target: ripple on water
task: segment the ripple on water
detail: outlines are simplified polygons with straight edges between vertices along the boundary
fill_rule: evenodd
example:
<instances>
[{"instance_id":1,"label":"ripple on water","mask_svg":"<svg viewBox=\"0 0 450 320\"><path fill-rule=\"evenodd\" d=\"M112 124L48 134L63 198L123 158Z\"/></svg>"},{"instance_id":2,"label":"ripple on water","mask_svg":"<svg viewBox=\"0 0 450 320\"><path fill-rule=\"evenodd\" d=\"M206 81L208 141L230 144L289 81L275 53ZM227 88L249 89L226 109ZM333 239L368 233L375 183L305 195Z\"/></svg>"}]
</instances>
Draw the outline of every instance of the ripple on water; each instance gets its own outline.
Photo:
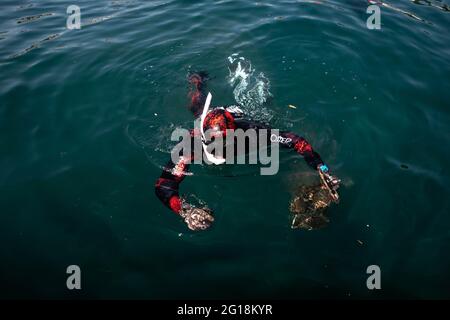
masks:
<instances>
[{"instance_id":1,"label":"ripple on water","mask_svg":"<svg viewBox=\"0 0 450 320\"><path fill-rule=\"evenodd\" d=\"M82 27L90 26L93 25L98 24L102 22L107 21L115 17L116 15L113 14L113 15L102 16L89 19L87 22L83 22Z\"/></svg>"},{"instance_id":2,"label":"ripple on water","mask_svg":"<svg viewBox=\"0 0 450 320\"><path fill-rule=\"evenodd\" d=\"M297 154L284 150L280 158L280 176L259 178L259 167L246 166L208 167L199 165L190 167L195 177L186 179L179 191L197 193L217 211L217 225L209 233L179 235L186 229L182 222L168 213L153 194L152 185L170 156L170 135L175 127L192 128L192 116L186 108L188 90L185 77L188 68L208 70L215 79L209 83L215 102L232 104L235 85L247 92L236 92L242 101L255 97L266 82L262 76L246 83L240 82L250 74L250 64L241 63L241 70L227 70L226 58L235 51L252 61L255 78L262 72L270 80L273 105L267 106L280 125L305 136L337 175L343 179L342 204L336 208L333 224L322 232L309 235L288 232L289 237L278 237L281 246L296 254L284 254L284 250L266 266L278 274L288 264L293 266L284 279L292 288L309 265L313 268L324 263L354 290L361 283L353 283L345 264L338 270L329 260L359 265L384 251L387 278L395 279L388 269L391 263L411 271L411 258L431 264L449 263L439 251L449 248L433 241L448 241L448 202L444 202L449 183L446 169L449 121L445 86L449 53L444 12L403 1L401 7L435 23L432 27L385 7L383 11L383 30L376 32L365 29L366 1L310 1L274 0L252 6L251 1L139 1L137 7L129 8L135 1L78 2L90 13L82 19L86 30L65 31L64 11L52 6L55 2L42 0L33 10L12 12L7 23L0 22L1 57L18 57L44 45L23 58L0 64L2 77L0 112L3 151L0 183L17 184L39 179L44 184L55 183L35 196L36 184L31 183L17 199L27 199L30 206L43 209L55 202L55 208L78 197L73 214L86 207L87 214L117 221L114 227L118 234L130 232L129 225L140 225L134 232L143 239L144 247L125 247L124 252L147 264L144 252L154 252L155 257L165 259L167 248L185 243L201 246L212 239L225 245L212 248L220 255L240 248L233 243L254 238L246 247L260 257L268 257L257 249L274 239L287 217L287 191L300 182L317 181L317 176ZM318 238L337 239L339 250L316 248L313 243ZM44 16L17 23L15 18L39 13L38 7L61 15L57 17ZM221 266L232 278L242 274L240 267L249 262L241 259L240 263ZM345 247L356 239L365 240L356 255ZM147 240L148 233L174 242L166 246ZM268 201L259 201L259 192L272 188ZM221 177L254 175L255 179L225 179ZM167 291L177 290L178 282L168 282ZM408 254L400 254L396 243L403 243ZM204 263L206 268L219 265L210 260ZM17 225L23 222L27 211L23 210ZM435 204L425 201L437 193ZM90 177L73 180L80 172ZM57 191L55 198L40 197ZM246 236L229 241L240 232ZM122 190L106 197L104 192ZM249 111L262 112L250 104ZM356 229L355 224L364 225L363 231ZM413 250L422 235L421 246ZM307 246L313 253L308 260ZM60 209L51 215L61 215ZM282 264L270 264L281 259ZM120 275L130 270L120 269ZM292 103L297 109L287 108Z\"/></svg>"},{"instance_id":3,"label":"ripple on water","mask_svg":"<svg viewBox=\"0 0 450 320\"><path fill-rule=\"evenodd\" d=\"M39 41L34 43L30 46L10 56L9 59L14 59L24 55L33 50L38 48L43 44L49 41L51 41L60 37L61 34L59 33L55 34L50 35Z\"/></svg>"},{"instance_id":4,"label":"ripple on water","mask_svg":"<svg viewBox=\"0 0 450 320\"><path fill-rule=\"evenodd\" d=\"M19 24L25 24L33 22L45 17L51 16L55 15L55 14L51 12L46 12L48 13L44 13L28 16L27 16L16 19L16 23Z\"/></svg>"}]
</instances>

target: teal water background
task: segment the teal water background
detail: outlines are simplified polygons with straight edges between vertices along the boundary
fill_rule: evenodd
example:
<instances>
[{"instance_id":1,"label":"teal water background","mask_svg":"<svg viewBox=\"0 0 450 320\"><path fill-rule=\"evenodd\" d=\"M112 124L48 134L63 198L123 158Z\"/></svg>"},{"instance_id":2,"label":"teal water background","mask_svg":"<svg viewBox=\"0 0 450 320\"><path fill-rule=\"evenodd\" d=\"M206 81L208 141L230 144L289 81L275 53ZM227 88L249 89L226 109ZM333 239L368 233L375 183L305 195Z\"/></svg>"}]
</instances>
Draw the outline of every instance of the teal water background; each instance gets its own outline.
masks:
<instances>
[{"instance_id":1,"label":"teal water background","mask_svg":"<svg viewBox=\"0 0 450 320\"><path fill-rule=\"evenodd\" d=\"M0 19L0 297L12 298L450 298L450 238L449 193L450 127L449 92L450 58L449 13L437 7L443 2L392 1L392 5L420 16L424 22L385 7L381 8L382 30L367 30L367 1L197 1L177 0L155 1L17 1L1 0ZM271 98L254 113L306 137L343 182L340 204L331 209L329 227L311 232L290 229L288 204L297 185L314 180L314 174L294 153L282 152L279 174L261 177L253 167L209 168L197 165L181 185L181 192L196 194L214 210L216 222L207 232L193 233L155 198L153 185L167 159L170 134L175 126L192 127L192 117L186 107L188 90L186 76L190 70L208 70L212 77L209 87L217 104L235 103L233 88L229 83L228 57L237 52L270 81ZM78 264L82 271L82 290L77 292L66 290L66 266ZM379 264L382 274L381 291L369 291L366 286L366 267ZM72 4L81 6L81 30L66 30L66 8Z\"/></svg>"}]
</instances>

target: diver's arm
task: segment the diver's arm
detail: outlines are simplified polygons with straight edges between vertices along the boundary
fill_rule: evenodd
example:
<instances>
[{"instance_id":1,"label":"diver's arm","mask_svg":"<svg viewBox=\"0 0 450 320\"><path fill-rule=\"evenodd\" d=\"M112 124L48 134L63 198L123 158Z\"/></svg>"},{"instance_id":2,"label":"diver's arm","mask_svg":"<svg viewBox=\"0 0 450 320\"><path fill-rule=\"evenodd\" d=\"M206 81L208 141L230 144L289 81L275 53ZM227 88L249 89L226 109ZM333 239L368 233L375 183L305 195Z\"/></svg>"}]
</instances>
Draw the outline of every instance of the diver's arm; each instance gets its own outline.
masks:
<instances>
[{"instance_id":1,"label":"diver's arm","mask_svg":"<svg viewBox=\"0 0 450 320\"><path fill-rule=\"evenodd\" d=\"M282 139L276 139L279 140L279 144L283 146L288 148L293 149L299 154L304 157L307 164L313 169L318 170L321 168L325 169L326 165L325 165L320 156L316 151L314 151L311 145L307 140L300 136L294 133L285 131L281 131L279 135Z\"/></svg>"},{"instance_id":2,"label":"diver's arm","mask_svg":"<svg viewBox=\"0 0 450 320\"><path fill-rule=\"evenodd\" d=\"M237 128L243 129L244 131L250 129L256 129L254 130L264 129L268 130L268 139L272 142L277 142L283 147L293 149L299 154L304 157L305 160L310 167L316 170L317 169L324 164L319 154L313 150L312 146L302 137L297 135L294 133L286 131L281 131L277 134L271 132L271 128L266 124L256 121L245 119L239 119L235 121Z\"/></svg>"},{"instance_id":3,"label":"diver's arm","mask_svg":"<svg viewBox=\"0 0 450 320\"><path fill-rule=\"evenodd\" d=\"M191 230L203 230L209 227L214 220L209 209L205 208L196 208L190 205L179 196L179 186L187 174L189 165L193 158L193 154L189 155L190 156L182 155L175 164L171 159L164 168L161 175L155 184L155 191L156 195L163 204L182 217ZM193 142L193 130L191 133L191 142Z\"/></svg>"},{"instance_id":4,"label":"diver's arm","mask_svg":"<svg viewBox=\"0 0 450 320\"><path fill-rule=\"evenodd\" d=\"M200 116L204 105L206 100L206 83L208 76L206 72L198 72L190 75L188 79L190 84L193 86L189 94L191 101L189 108L196 118Z\"/></svg>"},{"instance_id":5,"label":"diver's arm","mask_svg":"<svg viewBox=\"0 0 450 320\"><path fill-rule=\"evenodd\" d=\"M155 192L157 196L164 205L171 209L174 213L180 214L182 207L182 201L178 194L179 186L186 174L188 167L188 165L185 158L180 157L178 163L175 164L171 161L169 161L163 170L162 174L156 182L155 187Z\"/></svg>"},{"instance_id":6,"label":"diver's arm","mask_svg":"<svg viewBox=\"0 0 450 320\"><path fill-rule=\"evenodd\" d=\"M337 178L331 175L327 166L323 161L320 156L304 138L294 133L286 131L281 131L277 134L270 130L270 126L259 122L245 119L240 119L235 121L237 127L244 130L251 129L264 129L268 130L268 143L276 142L283 147L293 149L304 158L307 164L313 169L318 171L321 179L329 190L334 200L338 202L338 196L336 191L339 186L340 180Z\"/></svg>"},{"instance_id":7,"label":"diver's arm","mask_svg":"<svg viewBox=\"0 0 450 320\"><path fill-rule=\"evenodd\" d=\"M339 196L336 190L339 188L340 180L336 177L331 174L328 167L322 160L319 154L313 150L312 146L304 138L299 136L292 132L282 131L280 134L281 139L277 139L279 142L279 144L285 147L294 149L298 154L302 155L309 166L319 172L319 175L323 183L329 191L331 196L334 201L338 202ZM272 135L271 140L272 142Z\"/></svg>"}]
</instances>

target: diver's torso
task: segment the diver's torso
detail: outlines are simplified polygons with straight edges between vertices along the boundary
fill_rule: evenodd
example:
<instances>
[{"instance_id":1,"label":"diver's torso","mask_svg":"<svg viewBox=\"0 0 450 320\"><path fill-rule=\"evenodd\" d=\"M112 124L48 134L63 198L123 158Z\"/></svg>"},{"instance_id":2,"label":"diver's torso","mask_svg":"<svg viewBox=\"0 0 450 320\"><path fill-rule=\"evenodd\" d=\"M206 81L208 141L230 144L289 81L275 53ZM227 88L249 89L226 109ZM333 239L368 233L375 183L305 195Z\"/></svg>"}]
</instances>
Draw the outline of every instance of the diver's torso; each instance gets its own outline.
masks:
<instances>
[{"instance_id":1,"label":"diver's torso","mask_svg":"<svg viewBox=\"0 0 450 320\"><path fill-rule=\"evenodd\" d=\"M212 153L215 156L224 157L227 155L227 151L232 152L235 158L241 156L257 152L262 148L267 148L271 145L271 141L276 142L274 137L278 138L278 133L273 133L269 125L256 121L244 118L245 115L240 106L236 105L231 105L227 106L214 106L210 108L209 113L219 110L224 110L228 112L233 116L236 127L233 137L228 136L223 138L221 142L220 141L214 145L214 149Z\"/></svg>"}]
</instances>

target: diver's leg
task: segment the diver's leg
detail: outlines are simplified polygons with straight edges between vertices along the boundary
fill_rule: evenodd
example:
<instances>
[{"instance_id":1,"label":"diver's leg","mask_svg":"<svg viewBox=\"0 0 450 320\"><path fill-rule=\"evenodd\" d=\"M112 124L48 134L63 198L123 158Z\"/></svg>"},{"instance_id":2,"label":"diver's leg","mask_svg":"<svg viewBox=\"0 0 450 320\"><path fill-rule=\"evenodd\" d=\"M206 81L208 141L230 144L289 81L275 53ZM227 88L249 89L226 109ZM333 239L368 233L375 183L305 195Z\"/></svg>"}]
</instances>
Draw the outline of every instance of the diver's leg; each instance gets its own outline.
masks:
<instances>
[{"instance_id":1,"label":"diver's leg","mask_svg":"<svg viewBox=\"0 0 450 320\"><path fill-rule=\"evenodd\" d=\"M193 73L189 76L189 82L192 86L191 90L189 94L191 101L189 108L193 113L195 117L199 117L201 113L206 99L206 82L208 78L208 74L202 71Z\"/></svg>"}]
</instances>

